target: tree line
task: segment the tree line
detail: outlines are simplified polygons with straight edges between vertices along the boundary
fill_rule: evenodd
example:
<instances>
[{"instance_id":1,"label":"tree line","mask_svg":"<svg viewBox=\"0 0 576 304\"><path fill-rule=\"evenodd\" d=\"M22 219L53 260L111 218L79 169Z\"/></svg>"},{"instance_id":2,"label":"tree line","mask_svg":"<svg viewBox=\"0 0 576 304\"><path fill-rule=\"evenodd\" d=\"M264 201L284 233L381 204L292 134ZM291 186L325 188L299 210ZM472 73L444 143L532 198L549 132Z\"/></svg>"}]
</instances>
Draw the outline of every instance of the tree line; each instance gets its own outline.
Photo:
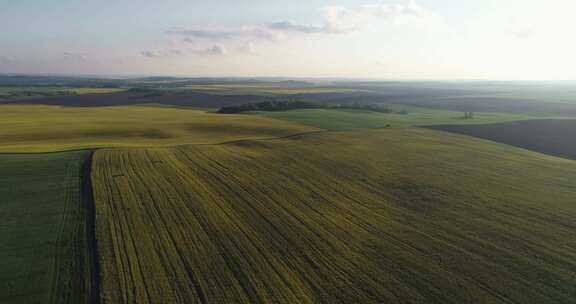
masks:
<instances>
[{"instance_id":1,"label":"tree line","mask_svg":"<svg viewBox=\"0 0 576 304\"><path fill-rule=\"evenodd\" d=\"M371 104L361 104L357 103L349 105L337 105L325 104L313 101L291 100L282 100L280 101L268 101L249 103L239 105L227 106L220 108L216 113L227 114L231 114L254 111L283 111L299 109L340 109L363 110L385 113L394 113L387 105ZM402 114L407 114L403 112Z\"/></svg>"}]
</instances>

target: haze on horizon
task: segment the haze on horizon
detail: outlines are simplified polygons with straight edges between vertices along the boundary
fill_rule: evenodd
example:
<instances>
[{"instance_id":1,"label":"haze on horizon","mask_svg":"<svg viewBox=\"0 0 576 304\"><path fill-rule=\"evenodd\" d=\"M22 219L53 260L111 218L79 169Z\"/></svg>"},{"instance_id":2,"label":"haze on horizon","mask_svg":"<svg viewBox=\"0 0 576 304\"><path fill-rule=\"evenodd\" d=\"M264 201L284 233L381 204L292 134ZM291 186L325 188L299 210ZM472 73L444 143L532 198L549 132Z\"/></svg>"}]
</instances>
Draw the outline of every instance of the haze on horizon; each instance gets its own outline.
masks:
<instances>
[{"instance_id":1,"label":"haze on horizon","mask_svg":"<svg viewBox=\"0 0 576 304\"><path fill-rule=\"evenodd\" d=\"M576 0L373 0L344 0L338 1L316 0L274 1L254 0L232 1L220 0L203 1L171 0L112 0L90 1L58 0L3 0L0 9L0 73L103 74L139 74L143 75L328 77L407 79L489 79L576 80L576 40L571 38L575 23Z\"/></svg>"}]
</instances>

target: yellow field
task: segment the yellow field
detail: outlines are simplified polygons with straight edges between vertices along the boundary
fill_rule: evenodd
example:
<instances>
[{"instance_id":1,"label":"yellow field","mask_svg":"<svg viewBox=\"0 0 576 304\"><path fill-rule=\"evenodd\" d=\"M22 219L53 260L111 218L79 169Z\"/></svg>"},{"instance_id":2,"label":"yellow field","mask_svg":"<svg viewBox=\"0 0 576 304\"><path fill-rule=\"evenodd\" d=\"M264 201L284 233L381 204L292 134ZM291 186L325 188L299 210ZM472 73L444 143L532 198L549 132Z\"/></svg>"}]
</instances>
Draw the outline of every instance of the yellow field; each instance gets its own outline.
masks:
<instances>
[{"instance_id":1,"label":"yellow field","mask_svg":"<svg viewBox=\"0 0 576 304\"><path fill-rule=\"evenodd\" d=\"M461 136L420 129L389 129L368 131L311 134L295 138L267 141L252 141L222 145L143 149L98 150L95 155L92 174L96 203L97 232L102 278L102 296L106 303L571 303L576 293L575 189L572 182L576 176L575 162Z\"/></svg>"},{"instance_id":2,"label":"yellow field","mask_svg":"<svg viewBox=\"0 0 576 304\"><path fill-rule=\"evenodd\" d=\"M275 137L317 130L313 128L262 117L253 117L242 115L220 115L197 110L144 106L102 107L80 108L48 106L16 105L0 105L0 152L41 152L100 147L128 147L157 146L190 143L216 143L238 139Z\"/></svg>"}]
</instances>

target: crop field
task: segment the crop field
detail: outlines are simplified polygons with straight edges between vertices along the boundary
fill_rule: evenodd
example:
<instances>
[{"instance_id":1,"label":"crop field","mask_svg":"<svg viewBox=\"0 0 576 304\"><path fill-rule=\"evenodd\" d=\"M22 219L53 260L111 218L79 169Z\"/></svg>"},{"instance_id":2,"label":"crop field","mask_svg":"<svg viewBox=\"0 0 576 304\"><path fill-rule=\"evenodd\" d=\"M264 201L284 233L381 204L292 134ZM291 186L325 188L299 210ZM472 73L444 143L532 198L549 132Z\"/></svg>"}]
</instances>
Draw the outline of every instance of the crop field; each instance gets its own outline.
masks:
<instances>
[{"instance_id":1,"label":"crop field","mask_svg":"<svg viewBox=\"0 0 576 304\"><path fill-rule=\"evenodd\" d=\"M0 154L0 237L1 241L0 260L0 303L23 304L43 303L68 304L94 303L95 275L91 251L95 246L88 241L88 230L93 223L88 217L87 204L82 185L82 175L83 165L90 152L69 152L53 154Z\"/></svg>"},{"instance_id":2,"label":"crop field","mask_svg":"<svg viewBox=\"0 0 576 304\"><path fill-rule=\"evenodd\" d=\"M575 189L572 182L576 176L576 162L455 134L415 128L309 134L280 140L246 141L231 144L142 149L104 149L95 153L92 174L96 206L98 247L102 278L102 301L109 303L572 303L576 292Z\"/></svg>"},{"instance_id":3,"label":"crop field","mask_svg":"<svg viewBox=\"0 0 576 304\"><path fill-rule=\"evenodd\" d=\"M494 124L470 125L446 125L432 126L429 128L445 131L463 134L516 146L535 151L552 155L576 160L576 120L568 119L556 119L552 120L540 120L522 121Z\"/></svg>"},{"instance_id":4,"label":"crop field","mask_svg":"<svg viewBox=\"0 0 576 304\"><path fill-rule=\"evenodd\" d=\"M263 116L329 130L346 130L368 128L382 128L387 126L396 127L420 126L442 124L471 124L492 123L540 118L543 116L524 114L500 113L479 112L474 114L474 119L463 119L464 112L427 109L423 108L396 106L399 110L406 110L408 115L356 110L309 109L275 112L260 112L254 113Z\"/></svg>"},{"instance_id":5,"label":"crop field","mask_svg":"<svg viewBox=\"0 0 576 304\"><path fill-rule=\"evenodd\" d=\"M142 146L153 146L192 143L216 143L240 139L276 137L317 130L315 128L263 117L254 117L243 115L220 115L199 110L143 106L81 108L65 107L21 105L0 105L0 152L35 152L58 151L83 148L103 147Z\"/></svg>"}]
</instances>

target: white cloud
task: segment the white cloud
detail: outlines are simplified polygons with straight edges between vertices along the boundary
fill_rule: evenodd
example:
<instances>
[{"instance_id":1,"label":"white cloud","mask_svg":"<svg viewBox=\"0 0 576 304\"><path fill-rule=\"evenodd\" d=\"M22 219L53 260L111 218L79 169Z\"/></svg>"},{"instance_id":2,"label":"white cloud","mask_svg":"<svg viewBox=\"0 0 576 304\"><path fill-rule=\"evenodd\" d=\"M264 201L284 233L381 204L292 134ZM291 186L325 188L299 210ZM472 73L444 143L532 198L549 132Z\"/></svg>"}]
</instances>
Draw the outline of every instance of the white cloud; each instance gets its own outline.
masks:
<instances>
[{"instance_id":1,"label":"white cloud","mask_svg":"<svg viewBox=\"0 0 576 304\"><path fill-rule=\"evenodd\" d=\"M243 39L276 41L281 40L284 32L288 32L304 34L341 34L359 30L368 25L376 19L390 21L399 24L426 22L438 18L434 13L413 1L409 1L404 4L368 4L350 8L339 6L324 7L322 19L318 25L301 24L288 20L274 22L262 25L246 25L238 28L212 27L174 28L166 30L166 34L182 36L185 42L195 41L192 39L221 40Z\"/></svg>"},{"instance_id":2,"label":"white cloud","mask_svg":"<svg viewBox=\"0 0 576 304\"><path fill-rule=\"evenodd\" d=\"M236 50L241 53L248 54L255 54L255 47L253 42L248 42L238 47L237 48Z\"/></svg>"},{"instance_id":3,"label":"white cloud","mask_svg":"<svg viewBox=\"0 0 576 304\"><path fill-rule=\"evenodd\" d=\"M220 40L228 40L238 38L247 38L274 41L280 38L280 35L263 26L247 25L249 26L243 26L239 28L220 28L216 27L212 28L177 28L166 30L165 33L172 35L178 35L190 39L195 38L199 39Z\"/></svg>"},{"instance_id":4,"label":"white cloud","mask_svg":"<svg viewBox=\"0 0 576 304\"><path fill-rule=\"evenodd\" d=\"M221 45L216 45L203 49L193 49L189 50L190 54L204 55L223 56L227 54L227 51L225 47Z\"/></svg>"},{"instance_id":5,"label":"white cloud","mask_svg":"<svg viewBox=\"0 0 576 304\"><path fill-rule=\"evenodd\" d=\"M142 51L141 54L142 56L150 58L172 58L183 57L191 55L200 55L219 56L223 56L227 54L227 51L225 47L221 45L215 45L206 48L194 49L191 48L187 49L172 49L150 50Z\"/></svg>"},{"instance_id":6,"label":"white cloud","mask_svg":"<svg viewBox=\"0 0 576 304\"><path fill-rule=\"evenodd\" d=\"M161 50L147 50L140 53L145 57L152 58L164 58L177 57L181 57L185 55L185 52L181 50L177 49L165 49Z\"/></svg>"},{"instance_id":7,"label":"white cloud","mask_svg":"<svg viewBox=\"0 0 576 304\"><path fill-rule=\"evenodd\" d=\"M197 42L193 39L189 37L185 37L181 40L184 42L188 44L190 44L195 45L196 43Z\"/></svg>"},{"instance_id":8,"label":"white cloud","mask_svg":"<svg viewBox=\"0 0 576 304\"><path fill-rule=\"evenodd\" d=\"M314 33L320 33L329 32L329 29L324 26L304 25L295 23L291 21L279 21L281 22L276 22L268 24L267 27L272 30L280 31L284 31L297 32L309 34Z\"/></svg>"},{"instance_id":9,"label":"white cloud","mask_svg":"<svg viewBox=\"0 0 576 304\"><path fill-rule=\"evenodd\" d=\"M68 61L84 61L88 60L89 57L88 54L81 52L63 52L62 55L62 59Z\"/></svg>"},{"instance_id":10,"label":"white cloud","mask_svg":"<svg viewBox=\"0 0 576 304\"><path fill-rule=\"evenodd\" d=\"M400 4L388 4L384 3L359 5L351 7L335 6L325 7L317 23L304 24L289 20L273 22L265 24L255 24L236 27L205 27L173 28L165 30L165 34L178 38L181 44L193 45L196 49L190 49L186 46L176 47L184 51L165 50L161 51L149 51L143 52L144 56L153 58L182 56L182 54L207 55L227 55L227 47L237 53L254 54L254 45L263 42L278 42L285 41L287 37L299 37L309 35L338 35L359 32L387 24L391 26L421 24L428 26L439 19L433 12L412 1L407 1ZM195 46L208 45L215 42L218 44L203 49Z\"/></svg>"},{"instance_id":11,"label":"white cloud","mask_svg":"<svg viewBox=\"0 0 576 304\"><path fill-rule=\"evenodd\" d=\"M526 29L521 29L513 31L512 34L516 39L520 39L520 40L533 38L535 35L536 34L534 29L528 28L524 28Z\"/></svg>"},{"instance_id":12,"label":"white cloud","mask_svg":"<svg viewBox=\"0 0 576 304\"><path fill-rule=\"evenodd\" d=\"M361 30L377 20L388 21L398 25L417 24L428 24L438 21L439 17L431 11L419 5L415 1L410 1L404 4L367 4L356 7L349 8L341 6L332 6L324 8L324 13L322 25L310 25L298 24L291 21L284 21L267 24L267 27L272 30L279 31L297 32L307 34L342 34Z\"/></svg>"}]
</instances>

